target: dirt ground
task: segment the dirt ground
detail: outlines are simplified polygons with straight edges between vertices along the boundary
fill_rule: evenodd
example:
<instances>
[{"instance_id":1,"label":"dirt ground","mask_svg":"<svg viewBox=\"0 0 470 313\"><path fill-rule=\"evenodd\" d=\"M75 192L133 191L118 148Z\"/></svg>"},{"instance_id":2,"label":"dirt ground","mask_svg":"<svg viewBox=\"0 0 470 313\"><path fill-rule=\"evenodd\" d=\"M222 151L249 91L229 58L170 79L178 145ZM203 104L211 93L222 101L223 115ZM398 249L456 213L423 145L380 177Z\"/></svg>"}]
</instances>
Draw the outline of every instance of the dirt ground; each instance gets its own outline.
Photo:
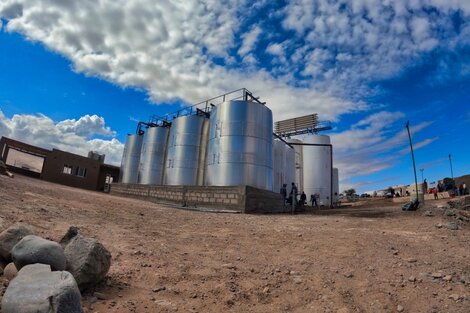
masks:
<instances>
[{"instance_id":1,"label":"dirt ground","mask_svg":"<svg viewBox=\"0 0 470 313\"><path fill-rule=\"evenodd\" d=\"M357 312L470 312L470 227L468 222L445 214L447 210L436 205L446 205L446 201L430 202L417 212L401 212L400 206L384 200L338 210L323 211L317 214L281 215L250 215L214 213L181 210L153 203L71 188L17 175L14 179L0 175L0 213L5 227L17 221L31 224L38 234L45 238L60 240L70 226L77 226L83 234L97 238L109 249L113 257L111 269L105 282L83 294L83 305L87 312L330 312L338 313ZM448 230L448 221L458 222L459 230ZM102 293L98 300L93 295L94 291ZM7 285L6 279L2 277L0 283Z\"/></svg>"}]
</instances>

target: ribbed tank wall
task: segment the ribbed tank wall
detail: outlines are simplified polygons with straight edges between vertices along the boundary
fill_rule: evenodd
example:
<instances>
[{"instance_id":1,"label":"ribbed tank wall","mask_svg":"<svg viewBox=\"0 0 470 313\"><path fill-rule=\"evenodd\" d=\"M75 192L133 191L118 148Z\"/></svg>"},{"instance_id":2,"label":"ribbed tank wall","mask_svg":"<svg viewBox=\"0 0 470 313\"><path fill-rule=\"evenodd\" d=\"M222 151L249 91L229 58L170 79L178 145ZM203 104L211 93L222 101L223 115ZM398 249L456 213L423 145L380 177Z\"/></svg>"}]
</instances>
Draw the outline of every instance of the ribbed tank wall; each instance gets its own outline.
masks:
<instances>
[{"instance_id":1,"label":"ribbed tank wall","mask_svg":"<svg viewBox=\"0 0 470 313\"><path fill-rule=\"evenodd\" d=\"M270 109L258 102L244 101L228 101L220 104L212 109L210 122L207 161L206 184L212 186L224 186L247 185L272 191L273 183L273 168L272 151L273 147L272 128L272 113Z\"/></svg>"},{"instance_id":2,"label":"ribbed tank wall","mask_svg":"<svg viewBox=\"0 0 470 313\"><path fill-rule=\"evenodd\" d=\"M301 145L293 145L294 149L294 156L295 160L294 165L294 169L295 173L294 178L295 179L290 182L288 182L288 192L290 192L291 184L294 181L296 185L299 191L299 192L303 190L303 146ZM288 139L287 141L290 143L302 143L302 141L298 139Z\"/></svg>"},{"instance_id":3,"label":"ribbed tank wall","mask_svg":"<svg viewBox=\"0 0 470 313\"><path fill-rule=\"evenodd\" d=\"M285 161L285 178L283 183L288 185L287 186L288 191L290 191L290 187L292 182L295 182L295 176L296 170L295 159L296 157L295 148L292 148L287 145L284 145Z\"/></svg>"},{"instance_id":4,"label":"ribbed tank wall","mask_svg":"<svg viewBox=\"0 0 470 313\"><path fill-rule=\"evenodd\" d=\"M338 203L339 199L339 173L338 168L333 168L333 203L336 204Z\"/></svg>"},{"instance_id":5,"label":"ribbed tank wall","mask_svg":"<svg viewBox=\"0 0 470 313\"><path fill-rule=\"evenodd\" d=\"M286 162L286 156L284 147L285 143L280 140L275 139L273 143L273 192L280 192L281 187L285 180Z\"/></svg>"},{"instance_id":6,"label":"ribbed tank wall","mask_svg":"<svg viewBox=\"0 0 470 313\"><path fill-rule=\"evenodd\" d=\"M203 123L202 129L201 140L199 159L198 176L197 181L197 185L201 186L204 185L205 180L206 166L207 150L208 140L210 121L206 118Z\"/></svg>"},{"instance_id":7,"label":"ribbed tank wall","mask_svg":"<svg viewBox=\"0 0 470 313\"><path fill-rule=\"evenodd\" d=\"M328 206L331 204L331 198L332 170L331 151L330 146L313 146L303 145L303 170L304 184L303 189L309 199L311 194L315 194L319 195L320 204ZM330 145L330 137L325 135L312 135L304 139L304 144L321 144Z\"/></svg>"},{"instance_id":8,"label":"ribbed tank wall","mask_svg":"<svg viewBox=\"0 0 470 313\"><path fill-rule=\"evenodd\" d=\"M167 159L165 167L164 181L166 185L197 185L198 181L201 142L203 126L206 118L197 115L185 116L179 117L173 120L168 140Z\"/></svg>"},{"instance_id":9,"label":"ribbed tank wall","mask_svg":"<svg viewBox=\"0 0 470 313\"><path fill-rule=\"evenodd\" d=\"M125 145L121 162L120 177L119 181L122 183L137 183L139 175L139 167L143 137L144 136L135 134L133 135L128 135Z\"/></svg>"},{"instance_id":10,"label":"ribbed tank wall","mask_svg":"<svg viewBox=\"0 0 470 313\"><path fill-rule=\"evenodd\" d=\"M139 176L139 184L156 185L161 185L163 182L163 176L169 131L169 127L149 127L144 136L140 161Z\"/></svg>"},{"instance_id":11,"label":"ribbed tank wall","mask_svg":"<svg viewBox=\"0 0 470 313\"><path fill-rule=\"evenodd\" d=\"M291 147L279 139L275 139L273 143L273 192L280 192L281 187L285 184L288 191L290 191L292 181L295 182L295 149Z\"/></svg>"}]
</instances>

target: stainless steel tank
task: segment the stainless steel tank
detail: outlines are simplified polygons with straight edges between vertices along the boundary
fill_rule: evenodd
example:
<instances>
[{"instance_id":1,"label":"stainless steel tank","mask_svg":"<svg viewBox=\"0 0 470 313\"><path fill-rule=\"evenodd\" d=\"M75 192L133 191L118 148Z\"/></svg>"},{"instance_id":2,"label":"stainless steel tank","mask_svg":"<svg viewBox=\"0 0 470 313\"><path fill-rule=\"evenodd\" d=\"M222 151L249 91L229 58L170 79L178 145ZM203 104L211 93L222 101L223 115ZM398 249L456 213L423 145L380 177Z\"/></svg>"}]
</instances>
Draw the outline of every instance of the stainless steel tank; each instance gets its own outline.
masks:
<instances>
[{"instance_id":1,"label":"stainless steel tank","mask_svg":"<svg viewBox=\"0 0 470 313\"><path fill-rule=\"evenodd\" d=\"M280 192L281 187L285 183L286 165L286 155L284 146L287 145L279 139L274 139L273 144L273 192Z\"/></svg>"},{"instance_id":2,"label":"stainless steel tank","mask_svg":"<svg viewBox=\"0 0 470 313\"><path fill-rule=\"evenodd\" d=\"M321 205L330 206L332 203L332 153L330 143L330 137L325 135L312 135L305 138L303 142L306 144L321 144L326 146L315 146L303 145L303 190L307 195L308 199L312 193L319 195L319 202Z\"/></svg>"},{"instance_id":3,"label":"stainless steel tank","mask_svg":"<svg viewBox=\"0 0 470 313\"><path fill-rule=\"evenodd\" d=\"M285 166L284 170L285 174L284 177L284 181L283 183L287 185L287 189L289 193L291 187L291 183L296 181L295 176L296 178L296 152L294 147L295 146L291 147L287 145L284 145L285 162Z\"/></svg>"},{"instance_id":4,"label":"stainless steel tank","mask_svg":"<svg viewBox=\"0 0 470 313\"><path fill-rule=\"evenodd\" d=\"M294 164L295 172L294 179L287 183L288 185L288 191L290 192L292 182L296 182L295 183L299 191L303 191L303 146L301 145L293 145L294 149ZM287 142L292 143L302 143L302 141L298 139L288 139ZM311 195L307 195L308 198Z\"/></svg>"},{"instance_id":5,"label":"stainless steel tank","mask_svg":"<svg viewBox=\"0 0 470 313\"><path fill-rule=\"evenodd\" d=\"M271 109L257 102L236 100L223 102L212 109L210 121L207 160L206 184L212 186L224 186L247 185L272 191L273 183L273 165L272 158L273 140L272 130L273 125Z\"/></svg>"},{"instance_id":6,"label":"stainless steel tank","mask_svg":"<svg viewBox=\"0 0 470 313\"><path fill-rule=\"evenodd\" d=\"M278 139L274 139L273 146L273 192L280 192L281 187L286 183L287 190L290 190L292 182L295 182L295 149L291 147L284 142Z\"/></svg>"},{"instance_id":7,"label":"stainless steel tank","mask_svg":"<svg viewBox=\"0 0 470 313\"><path fill-rule=\"evenodd\" d=\"M122 183L138 183L139 167L143 137L142 135L132 134L134 135L128 135L125 145L121 162L120 177L119 181Z\"/></svg>"},{"instance_id":8,"label":"stainless steel tank","mask_svg":"<svg viewBox=\"0 0 470 313\"><path fill-rule=\"evenodd\" d=\"M161 185L163 182L163 177L165 161L169 131L169 127L160 127L149 127L146 131L143 141L140 161L139 176L139 183L149 185Z\"/></svg>"},{"instance_id":9,"label":"stainless steel tank","mask_svg":"<svg viewBox=\"0 0 470 313\"><path fill-rule=\"evenodd\" d=\"M165 167L164 184L169 185L197 185L199 172L201 154L202 132L207 118L196 115L179 117L173 120L168 141L167 158Z\"/></svg>"}]
</instances>

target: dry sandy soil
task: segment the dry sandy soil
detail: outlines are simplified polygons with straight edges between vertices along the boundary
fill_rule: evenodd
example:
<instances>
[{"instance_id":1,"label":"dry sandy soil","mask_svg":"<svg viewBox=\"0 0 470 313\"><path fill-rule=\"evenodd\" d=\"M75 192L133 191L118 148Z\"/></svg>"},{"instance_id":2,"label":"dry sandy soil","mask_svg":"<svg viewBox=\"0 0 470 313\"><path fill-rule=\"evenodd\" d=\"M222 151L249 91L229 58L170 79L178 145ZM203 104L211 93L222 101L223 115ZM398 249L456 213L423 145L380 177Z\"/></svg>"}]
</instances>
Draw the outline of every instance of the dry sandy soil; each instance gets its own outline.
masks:
<instances>
[{"instance_id":1,"label":"dry sandy soil","mask_svg":"<svg viewBox=\"0 0 470 313\"><path fill-rule=\"evenodd\" d=\"M31 224L40 236L58 241L70 226L78 226L82 234L97 238L109 249L113 257L112 265L106 281L83 295L83 305L87 312L338 312L470 312L470 228L467 222L444 215L445 209L435 207L446 202L433 202L416 212L402 212L399 206L384 201L347 209L324 211L319 214L279 215L251 215L212 213L181 210L143 201L76 189L19 176L12 179L0 175L0 213L5 225L20 221ZM451 230L447 228L448 221L458 221L459 230ZM94 298L93 291L103 293L105 300ZM432 217L424 214L429 207L433 212ZM6 278L0 278L0 283L7 285Z\"/></svg>"}]
</instances>

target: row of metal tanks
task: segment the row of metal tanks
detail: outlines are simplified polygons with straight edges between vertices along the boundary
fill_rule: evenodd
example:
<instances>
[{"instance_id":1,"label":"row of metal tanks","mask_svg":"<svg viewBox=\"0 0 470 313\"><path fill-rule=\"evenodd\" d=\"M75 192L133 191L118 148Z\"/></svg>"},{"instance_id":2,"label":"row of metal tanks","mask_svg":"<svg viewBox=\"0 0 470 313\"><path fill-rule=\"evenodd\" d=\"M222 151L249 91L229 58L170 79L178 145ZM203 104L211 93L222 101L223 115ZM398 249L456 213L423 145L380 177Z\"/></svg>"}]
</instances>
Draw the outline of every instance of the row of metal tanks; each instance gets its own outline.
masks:
<instances>
[{"instance_id":1,"label":"row of metal tanks","mask_svg":"<svg viewBox=\"0 0 470 313\"><path fill-rule=\"evenodd\" d=\"M126 141L122 160L120 182L153 185L192 185L225 186L248 185L267 190L279 192L283 184L287 184L289 189L292 181L296 183L301 191L305 191L306 195L319 194L321 202L328 205L332 183L331 154L323 154L323 147L305 146L290 146L278 139L273 139L273 123L271 110L262 104L254 101L227 101L213 107L209 118L204 115L192 115L178 117L171 121L171 126L148 127L144 135L129 135ZM316 165L317 154L331 163L320 161L321 166ZM329 137L313 135L306 139L317 137Z\"/></svg>"},{"instance_id":2,"label":"row of metal tanks","mask_svg":"<svg viewBox=\"0 0 470 313\"><path fill-rule=\"evenodd\" d=\"M129 135L126 142L122 158L120 182L159 185L197 185L220 186L248 185L268 190L273 189L272 128L272 113L270 109L260 103L252 101L227 101L213 107L209 118L204 115L191 115L178 117L171 121L171 127L151 127L147 129L144 135Z\"/></svg>"}]
</instances>

